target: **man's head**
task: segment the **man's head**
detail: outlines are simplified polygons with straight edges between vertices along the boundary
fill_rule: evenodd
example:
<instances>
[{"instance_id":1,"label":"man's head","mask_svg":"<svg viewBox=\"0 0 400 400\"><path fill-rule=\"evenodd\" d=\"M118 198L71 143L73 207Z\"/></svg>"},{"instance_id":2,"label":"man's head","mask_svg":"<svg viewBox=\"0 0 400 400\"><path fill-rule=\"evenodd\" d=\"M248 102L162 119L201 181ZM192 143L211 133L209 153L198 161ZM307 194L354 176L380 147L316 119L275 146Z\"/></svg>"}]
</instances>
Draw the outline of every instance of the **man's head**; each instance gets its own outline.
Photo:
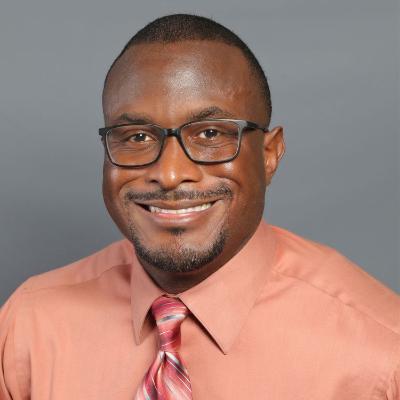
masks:
<instances>
[{"instance_id":1,"label":"man's head","mask_svg":"<svg viewBox=\"0 0 400 400\"><path fill-rule=\"evenodd\" d=\"M254 233L262 217L266 187L270 182L284 150L281 127L266 132L270 119L271 105L268 83L260 66L248 47L231 31L206 18L180 14L159 18L144 28L133 37L113 64L106 78L103 95L103 107L106 127L124 124L151 124L166 128L178 128L190 122L214 119L229 119L250 121L265 129L242 129L240 150L236 157L224 162L198 163L188 157L177 137L167 137L158 160L144 166L124 167L113 164L109 153L105 156L103 190L105 202L110 214L125 236L133 242L142 265L157 283L167 291L178 292L194 285L213 273L237 253ZM192 128L184 128L181 132L186 148L196 148L200 160L212 160L224 152L229 152L228 143L215 141L219 133L214 122L209 129L197 132ZM142 129L128 138L146 159L150 161L149 150L155 141L151 130ZM113 141L117 136L119 153L127 160L139 160L138 152L121 140L113 129ZM198 146L200 140L208 139L207 147ZM233 131L228 134L234 138Z\"/></svg>"}]
</instances>

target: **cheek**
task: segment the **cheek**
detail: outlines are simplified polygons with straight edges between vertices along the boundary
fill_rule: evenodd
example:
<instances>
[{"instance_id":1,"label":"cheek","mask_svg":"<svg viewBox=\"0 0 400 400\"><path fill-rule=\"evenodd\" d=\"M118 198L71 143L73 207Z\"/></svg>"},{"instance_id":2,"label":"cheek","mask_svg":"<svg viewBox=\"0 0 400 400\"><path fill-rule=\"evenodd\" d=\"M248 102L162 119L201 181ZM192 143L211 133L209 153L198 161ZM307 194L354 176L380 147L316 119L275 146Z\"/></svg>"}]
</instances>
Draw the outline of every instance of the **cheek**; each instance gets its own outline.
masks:
<instances>
[{"instance_id":1,"label":"cheek","mask_svg":"<svg viewBox=\"0 0 400 400\"><path fill-rule=\"evenodd\" d=\"M244 206L255 203L263 202L266 188L266 178L263 148L261 138L257 137L253 138L245 137L243 140L239 155L233 162L224 164L225 173L230 179L236 183L238 192L237 195L242 207Z\"/></svg>"},{"instance_id":2,"label":"cheek","mask_svg":"<svg viewBox=\"0 0 400 400\"><path fill-rule=\"evenodd\" d=\"M221 164L215 174L229 182L234 194L233 198L227 209L227 227L229 227L230 242L233 248L239 248L255 231L263 215L265 199L266 177L264 166L264 162L263 149L261 143L244 143L237 158L233 161L229 163Z\"/></svg>"},{"instance_id":3,"label":"cheek","mask_svg":"<svg viewBox=\"0 0 400 400\"><path fill-rule=\"evenodd\" d=\"M256 146L250 149L244 146L239 155L233 162L222 164L217 169L213 171L214 175L226 180L233 191L233 198L227 209L227 222L233 239L238 238L246 237L252 234L256 228L262 216L264 210L265 188L265 178L263 154L262 150Z\"/></svg>"},{"instance_id":4,"label":"cheek","mask_svg":"<svg viewBox=\"0 0 400 400\"><path fill-rule=\"evenodd\" d=\"M103 167L103 185L102 185L104 201L108 210L114 219L117 215L123 213L123 188L126 183L136 180L138 173L133 170L118 168L106 160Z\"/></svg>"},{"instance_id":5,"label":"cheek","mask_svg":"<svg viewBox=\"0 0 400 400\"><path fill-rule=\"evenodd\" d=\"M263 213L265 201L266 179L262 141L258 140L247 140L242 147L239 162L235 167L240 180L239 204L239 213L242 223L251 226L257 224Z\"/></svg>"}]
</instances>

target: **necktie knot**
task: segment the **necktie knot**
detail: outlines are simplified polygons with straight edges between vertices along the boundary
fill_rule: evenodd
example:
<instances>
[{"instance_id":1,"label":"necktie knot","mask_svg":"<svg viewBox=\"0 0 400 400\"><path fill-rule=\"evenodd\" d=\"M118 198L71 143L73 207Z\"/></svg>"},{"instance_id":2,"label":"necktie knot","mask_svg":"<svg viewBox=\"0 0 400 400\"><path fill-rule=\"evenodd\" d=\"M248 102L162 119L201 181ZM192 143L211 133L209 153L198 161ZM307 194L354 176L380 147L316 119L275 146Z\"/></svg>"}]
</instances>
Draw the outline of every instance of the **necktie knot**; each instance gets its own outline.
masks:
<instances>
[{"instance_id":1,"label":"necktie knot","mask_svg":"<svg viewBox=\"0 0 400 400\"><path fill-rule=\"evenodd\" d=\"M177 352L180 345L180 325L189 312L187 308L179 299L165 296L161 296L153 302L151 309L157 325L160 343L160 350L167 352Z\"/></svg>"}]
</instances>

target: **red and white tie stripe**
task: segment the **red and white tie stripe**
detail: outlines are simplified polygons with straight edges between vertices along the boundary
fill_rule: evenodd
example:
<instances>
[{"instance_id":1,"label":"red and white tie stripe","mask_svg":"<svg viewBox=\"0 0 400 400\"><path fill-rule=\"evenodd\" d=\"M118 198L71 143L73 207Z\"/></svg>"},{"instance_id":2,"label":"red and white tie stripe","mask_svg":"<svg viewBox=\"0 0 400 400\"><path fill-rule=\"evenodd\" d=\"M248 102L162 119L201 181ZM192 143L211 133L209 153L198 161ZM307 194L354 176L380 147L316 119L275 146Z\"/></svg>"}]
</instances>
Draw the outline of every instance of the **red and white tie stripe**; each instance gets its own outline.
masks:
<instances>
[{"instance_id":1,"label":"red and white tie stripe","mask_svg":"<svg viewBox=\"0 0 400 400\"><path fill-rule=\"evenodd\" d=\"M180 325L189 312L185 305L177 298L162 296L155 300L152 305L152 312L156 320L159 336L160 349L155 360L147 372L136 393L135 400L192 400L192 396L191 387L187 371L178 353L180 345Z\"/></svg>"}]
</instances>

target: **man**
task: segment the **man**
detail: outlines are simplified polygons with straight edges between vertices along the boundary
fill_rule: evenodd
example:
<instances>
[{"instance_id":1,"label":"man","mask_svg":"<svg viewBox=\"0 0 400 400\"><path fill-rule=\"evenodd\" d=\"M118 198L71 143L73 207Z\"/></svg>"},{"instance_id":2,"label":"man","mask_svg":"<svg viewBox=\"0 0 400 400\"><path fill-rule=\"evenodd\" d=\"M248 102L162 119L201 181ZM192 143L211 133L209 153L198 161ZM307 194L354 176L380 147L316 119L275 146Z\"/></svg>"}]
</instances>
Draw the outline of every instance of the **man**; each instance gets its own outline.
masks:
<instances>
[{"instance_id":1,"label":"man","mask_svg":"<svg viewBox=\"0 0 400 400\"><path fill-rule=\"evenodd\" d=\"M209 19L188 15L171 15L156 20L135 34L110 69L104 85L103 105L106 128L99 130L105 150L103 192L107 209L126 239L66 267L31 278L20 287L2 308L0 319L1 374L0 399L73 400L184 399L341 399L400 399L400 302L398 297L337 252L262 222L265 192L285 151L282 127L269 128L271 103L267 80L252 52L234 33Z\"/></svg>"}]
</instances>

